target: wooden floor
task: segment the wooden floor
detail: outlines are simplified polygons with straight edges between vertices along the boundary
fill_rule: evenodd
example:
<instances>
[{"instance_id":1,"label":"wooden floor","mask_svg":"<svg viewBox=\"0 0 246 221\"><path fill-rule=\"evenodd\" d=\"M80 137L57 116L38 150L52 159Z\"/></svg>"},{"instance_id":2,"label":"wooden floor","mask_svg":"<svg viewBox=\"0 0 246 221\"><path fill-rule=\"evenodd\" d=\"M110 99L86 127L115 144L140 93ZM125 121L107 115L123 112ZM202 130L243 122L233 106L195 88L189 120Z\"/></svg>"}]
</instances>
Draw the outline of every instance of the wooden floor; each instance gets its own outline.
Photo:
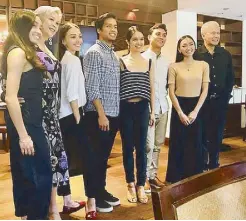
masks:
<instances>
[{"instance_id":1,"label":"wooden floor","mask_svg":"<svg viewBox=\"0 0 246 221\"><path fill-rule=\"evenodd\" d=\"M109 166L107 178L108 182L108 190L121 199L121 206L115 208L112 213L98 215L100 219L119 220L117 219L126 220L139 220L153 219L152 204L150 199L148 204L144 205L128 203L125 196L126 194L126 187L122 163L121 144L119 137L117 137L109 162ZM2 151L0 154L0 220L15 219L12 195L12 185L9 162L9 154ZM223 142L231 145L233 149L228 152L221 153L221 164L224 165L239 161L246 160L246 143L240 138L228 138ZM71 177L72 197L76 200L81 200L85 199L82 178L81 176ZM159 177L161 180L165 180L167 161L168 148L163 145L160 158L160 164ZM83 209L65 218L74 219L84 219L85 213ZM60 210L62 207L62 197L57 197Z\"/></svg>"}]
</instances>

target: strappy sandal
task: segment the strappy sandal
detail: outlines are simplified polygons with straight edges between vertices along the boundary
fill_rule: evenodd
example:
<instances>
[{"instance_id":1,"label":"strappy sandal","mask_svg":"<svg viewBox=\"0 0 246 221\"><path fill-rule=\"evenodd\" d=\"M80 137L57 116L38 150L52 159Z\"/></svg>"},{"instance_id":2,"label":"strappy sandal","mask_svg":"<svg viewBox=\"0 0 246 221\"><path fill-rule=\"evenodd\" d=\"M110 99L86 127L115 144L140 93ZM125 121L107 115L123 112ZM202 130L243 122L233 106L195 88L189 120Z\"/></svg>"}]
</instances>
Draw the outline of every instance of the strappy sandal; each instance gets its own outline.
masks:
<instances>
[{"instance_id":1,"label":"strappy sandal","mask_svg":"<svg viewBox=\"0 0 246 221\"><path fill-rule=\"evenodd\" d=\"M139 202L145 204L148 202L148 198L145 192L144 187L145 186L138 186L137 189L137 197Z\"/></svg>"},{"instance_id":2,"label":"strappy sandal","mask_svg":"<svg viewBox=\"0 0 246 221\"><path fill-rule=\"evenodd\" d=\"M136 203L137 201L137 199L136 188L134 184L128 184L127 189L128 187L127 194L127 200L131 203Z\"/></svg>"},{"instance_id":3,"label":"strappy sandal","mask_svg":"<svg viewBox=\"0 0 246 221\"><path fill-rule=\"evenodd\" d=\"M48 220L62 220L59 213L57 212L49 212L48 218L50 219Z\"/></svg>"}]
</instances>

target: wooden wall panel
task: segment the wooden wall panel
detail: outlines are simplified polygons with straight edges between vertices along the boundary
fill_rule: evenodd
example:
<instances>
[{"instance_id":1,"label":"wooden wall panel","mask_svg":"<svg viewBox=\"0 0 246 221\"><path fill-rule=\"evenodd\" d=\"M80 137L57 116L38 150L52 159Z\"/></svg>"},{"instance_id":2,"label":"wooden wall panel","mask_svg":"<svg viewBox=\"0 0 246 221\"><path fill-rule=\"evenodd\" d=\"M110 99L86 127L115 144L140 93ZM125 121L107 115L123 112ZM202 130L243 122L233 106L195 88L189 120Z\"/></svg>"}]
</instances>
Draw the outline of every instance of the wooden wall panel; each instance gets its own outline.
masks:
<instances>
[{"instance_id":1,"label":"wooden wall panel","mask_svg":"<svg viewBox=\"0 0 246 221\"><path fill-rule=\"evenodd\" d=\"M51 5L55 7L59 7L61 10L62 12L63 10L63 3L60 1L52 1L52 4Z\"/></svg>"},{"instance_id":2,"label":"wooden wall panel","mask_svg":"<svg viewBox=\"0 0 246 221\"><path fill-rule=\"evenodd\" d=\"M52 5L50 3L52 2L49 0L38 0L39 6Z\"/></svg>"},{"instance_id":3,"label":"wooden wall panel","mask_svg":"<svg viewBox=\"0 0 246 221\"><path fill-rule=\"evenodd\" d=\"M67 14L75 14L75 4L71 2L72 3L68 2L64 2L64 13Z\"/></svg>"},{"instance_id":4,"label":"wooden wall panel","mask_svg":"<svg viewBox=\"0 0 246 221\"><path fill-rule=\"evenodd\" d=\"M136 12L136 22L147 23L159 23L162 21L162 17L161 14L148 13L140 12ZM99 13L98 11L99 16L107 12L111 12L115 14L119 20L127 20L126 18L129 11L118 9L113 9L108 6L100 6L98 7ZM134 24L134 21L133 22Z\"/></svg>"},{"instance_id":5,"label":"wooden wall panel","mask_svg":"<svg viewBox=\"0 0 246 221\"><path fill-rule=\"evenodd\" d=\"M97 17L97 7L88 5L87 8L87 15L91 17Z\"/></svg>"},{"instance_id":6,"label":"wooden wall panel","mask_svg":"<svg viewBox=\"0 0 246 221\"><path fill-rule=\"evenodd\" d=\"M24 8L24 4L23 0L10 0L10 3L11 7L18 8Z\"/></svg>"},{"instance_id":7,"label":"wooden wall panel","mask_svg":"<svg viewBox=\"0 0 246 221\"><path fill-rule=\"evenodd\" d=\"M24 0L24 8L29 9L33 9L34 10L38 7L37 0Z\"/></svg>"},{"instance_id":8,"label":"wooden wall panel","mask_svg":"<svg viewBox=\"0 0 246 221\"><path fill-rule=\"evenodd\" d=\"M82 16L86 15L86 5L81 4L77 4L76 9L77 15L81 15Z\"/></svg>"},{"instance_id":9,"label":"wooden wall panel","mask_svg":"<svg viewBox=\"0 0 246 221\"><path fill-rule=\"evenodd\" d=\"M8 2L7 0L0 0L0 6L2 7L6 7Z\"/></svg>"}]
</instances>

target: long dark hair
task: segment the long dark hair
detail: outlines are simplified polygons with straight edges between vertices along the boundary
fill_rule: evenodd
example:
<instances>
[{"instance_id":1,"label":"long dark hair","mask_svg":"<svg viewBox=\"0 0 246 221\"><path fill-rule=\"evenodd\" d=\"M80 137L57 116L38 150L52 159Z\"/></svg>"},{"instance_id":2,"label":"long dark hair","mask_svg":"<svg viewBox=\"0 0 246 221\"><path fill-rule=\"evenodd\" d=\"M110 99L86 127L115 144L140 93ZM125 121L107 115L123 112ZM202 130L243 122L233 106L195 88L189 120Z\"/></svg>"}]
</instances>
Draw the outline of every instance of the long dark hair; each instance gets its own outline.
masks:
<instances>
[{"instance_id":1,"label":"long dark hair","mask_svg":"<svg viewBox=\"0 0 246 221\"><path fill-rule=\"evenodd\" d=\"M180 52L179 51L181 42L186 38L187 38L191 39L194 43L196 49L196 44L193 38L189 35L185 35L183 36L178 40L177 47L176 58L176 62L180 62L183 61L184 57L182 53ZM193 57L194 59L194 55L193 53Z\"/></svg>"},{"instance_id":2,"label":"long dark hair","mask_svg":"<svg viewBox=\"0 0 246 221\"><path fill-rule=\"evenodd\" d=\"M12 46L16 46L20 48L24 51L26 55L26 59L35 67L43 69L45 68L39 59L36 54L36 50L35 45L31 42L29 38L29 34L34 24L36 17L36 16L32 11L26 10L20 10L22 11L17 11L12 17L10 21L9 30L9 34L4 44L3 53L0 70L2 74L2 78L5 79L7 78L7 58L9 50Z\"/></svg>"},{"instance_id":3,"label":"long dark hair","mask_svg":"<svg viewBox=\"0 0 246 221\"><path fill-rule=\"evenodd\" d=\"M61 26L59 34L59 60L61 61L67 49L62 42L65 38L67 33L71 28L75 27L79 29L80 30L79 26L76 25L76 24L69 22L66 23L62 26ZM75 54L78 58L79 56L79 52L76 52Z\"/></svg>"},{"instance_id":4,"label":"long dark hair","mask_svg":"<svg viewBox=\"0 0 246 221\"><path fill-rule=\"evenodd\" d=\"M137 32L141 32L143 34L142 30L137 26L133 26L129 27L129 28L126 34L126 39L128 42L129 44L130 42L130 41L133 35ZM128 45L128 53L126 55L130 53L130 48Z\"/></svg>"}]
</instances>

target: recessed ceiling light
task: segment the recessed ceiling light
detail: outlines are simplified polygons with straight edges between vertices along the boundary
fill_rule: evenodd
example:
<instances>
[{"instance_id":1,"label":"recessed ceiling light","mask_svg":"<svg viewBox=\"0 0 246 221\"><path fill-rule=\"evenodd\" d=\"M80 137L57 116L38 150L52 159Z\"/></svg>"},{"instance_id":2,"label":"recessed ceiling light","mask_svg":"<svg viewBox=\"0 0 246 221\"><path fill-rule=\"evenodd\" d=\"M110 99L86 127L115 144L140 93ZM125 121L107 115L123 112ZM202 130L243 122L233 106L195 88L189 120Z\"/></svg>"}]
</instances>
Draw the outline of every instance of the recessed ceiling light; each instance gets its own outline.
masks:
<instances>
[{"instance_id":1,"label":"recessed ceiling light","mask_svg":"<svg viewBox=\"0 0 246 221\"><path fill-rule=\"evenodd\" d=\"M138 8L134 8L133 10L132 8L132 12L138 12L140 10Z\"/></svg>"},{"instance_id":2,"label":"recessed ceiling light","mask_svg":"<svg viewBox=\"0 0 246 221\"><path fill-rule=\"evenodd\" d=\"M223 8L224 11L229 10L229 8Z\"/></svg>"}]
</instances>

